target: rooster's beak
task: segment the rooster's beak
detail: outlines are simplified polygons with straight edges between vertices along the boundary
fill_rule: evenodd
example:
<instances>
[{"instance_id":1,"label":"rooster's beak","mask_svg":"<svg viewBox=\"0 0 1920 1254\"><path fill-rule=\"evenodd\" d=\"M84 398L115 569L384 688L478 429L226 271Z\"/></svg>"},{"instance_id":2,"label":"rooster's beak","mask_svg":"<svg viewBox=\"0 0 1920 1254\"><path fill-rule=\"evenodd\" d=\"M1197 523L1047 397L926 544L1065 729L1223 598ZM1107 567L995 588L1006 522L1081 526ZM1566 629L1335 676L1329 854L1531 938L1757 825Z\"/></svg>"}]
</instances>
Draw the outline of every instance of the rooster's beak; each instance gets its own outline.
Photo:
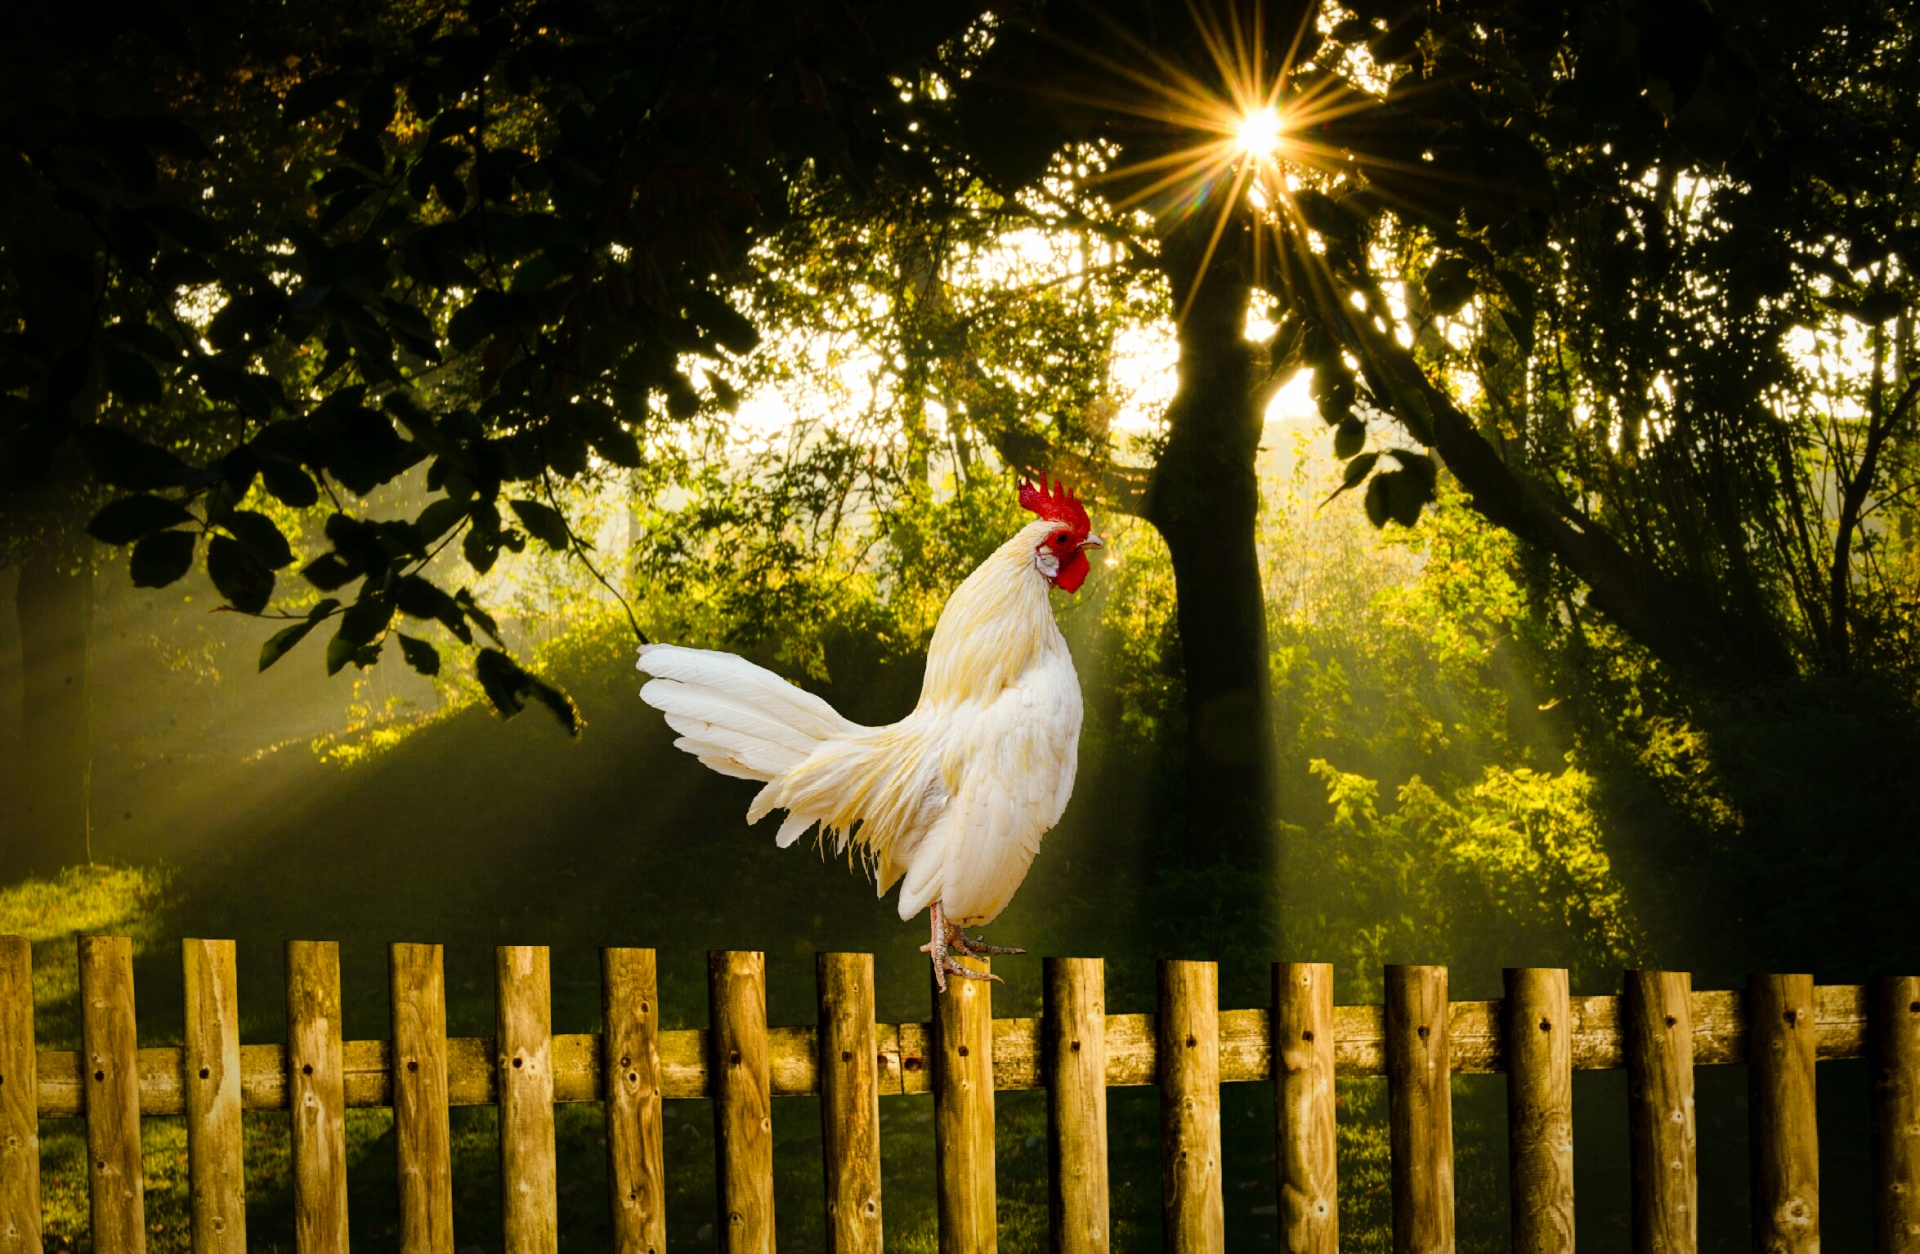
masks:
<instances>
[{"instance_id":1,"label":"rooster's beak","mask_svg":"<svg viewBox=\"0 0 1920 1254\"><path fill-rule=\"evenodd\" d=\"M1089 549L1101 548L1105 547L1104 542L1098 535L1090 535L1079 543L1078 548L1083 551Z\"/></svg>"}]
</instances>

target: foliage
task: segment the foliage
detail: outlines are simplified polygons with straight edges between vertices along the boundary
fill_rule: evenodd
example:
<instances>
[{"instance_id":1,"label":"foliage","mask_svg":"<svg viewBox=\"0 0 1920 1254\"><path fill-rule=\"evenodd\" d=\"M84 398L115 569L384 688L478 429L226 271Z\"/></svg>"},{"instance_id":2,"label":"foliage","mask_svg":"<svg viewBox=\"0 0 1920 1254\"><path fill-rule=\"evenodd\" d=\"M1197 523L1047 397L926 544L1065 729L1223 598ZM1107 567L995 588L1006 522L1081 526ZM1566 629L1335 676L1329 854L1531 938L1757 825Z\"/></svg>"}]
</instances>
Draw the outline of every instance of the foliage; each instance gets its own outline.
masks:
<instances>
[{"instance_id":1,"label":"foliage","mask_svg":"<svg viewBox=\"0 0 1920 1254\"><path fill-rule=\"evenodd\" d=\"M1518 952L1543 956L1535 965L1567 965L1581 982L1599 980L1643 957L1647 948L1605 851L1590 777L1573 768L1553 776L1489 765L1481 781L1447 799L1416 776L1399 788L1394 809L1381 812L1378 783L1317 760L1311 770L1325 782L1332 818L1310 841L1311 853L1296 858L1290 892L1310 916L1287 923L1297 934L1347 938L1346 956L1364 987L1387 962L1409 958L1452 965L1494 966ZM1340 903L1314 912L1312 903Z\"/></svg>"},{"instance_id":2,"label":"foliage","mask_svg":"<svg viewBox=\"0 0 1920 1254\"><path fill-rule=\"evenodd\" d=\"M55 14L21 48L4 117L11 226L35 245L11 250L0 293L22 330L5 341L1 461L15 487L46 479L71 440L103 483L130 493L96 521L96 536L132 547L135 582L160 587L200 560L234 610L263 614L295 556L276 521L248 501L257 489L295 509L329 501L325 550L299 568L307 584L341 597L291 626L261 658L268 666L320 622L333 624L328 669L372 665L401 618L432 625L463 647L492 632L488 614L421 573L454 540L476 573L533 539L587 561L589 548L558 506L554 487L599 465L638 467L640 433L733 395L722 364L753 348L758 333L726 297L754 241L780 221L794 175L864 178L897 160L891 132L911 125L888 73L966 22L964 9L886 25L845 7L487 3L455 8L345 10L310 27L280 12L237 37L170 11L105 46ZM502 714L535 699L569 719L567 702L498 648L478 647L475 673ZM353 501L423 464L428 504L408 517L366 517ZM424 639L403 651L416 670L438 668ZM155 30L163 55L139 70Z\"/></svg>"},{"instance_id":3,"label":"foliage","mask_svg":"<svg viewBox=\"0 0 1920 1254\"><path fill-rule=\"evenodd\" d=\"M1815 10L1777 4L1722 14L1701 6L1504 7L1497 22L1464 10L1391 5L1390 30L1408 32L1351 125L1350 168L1328 165L1324 213L1303 202L1299 221L1275 225L1300 262L1330 280L1322 319L1343 348L1315 366L1356 377L1354 395L1438 451L1485 515L1554 556L1583 587L1576 593L1697 684L1718 689L1808 669L1845 669L1857 654L1890 659L1902 632L1884 616L1906 541L1866 519L1904 512L1915 391L1900 365L1912 352L1910 252L1919 204L1911 193L1913 104L1905 22L1887 5ZM1485 183L1470 174L1449 188L1437 171L1479 172L1491 160Z\"/></svg>"}]
</instances>

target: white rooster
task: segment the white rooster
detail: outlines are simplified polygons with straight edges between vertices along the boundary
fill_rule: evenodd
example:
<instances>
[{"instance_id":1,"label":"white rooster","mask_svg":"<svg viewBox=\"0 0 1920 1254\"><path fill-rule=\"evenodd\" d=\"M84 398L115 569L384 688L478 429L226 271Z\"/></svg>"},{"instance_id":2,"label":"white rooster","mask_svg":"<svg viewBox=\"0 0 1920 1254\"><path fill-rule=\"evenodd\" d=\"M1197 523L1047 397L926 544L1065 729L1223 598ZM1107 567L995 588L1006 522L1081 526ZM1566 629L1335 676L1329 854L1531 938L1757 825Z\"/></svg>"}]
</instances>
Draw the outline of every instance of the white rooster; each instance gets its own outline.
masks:
<instances>
[{"instance_id":1,"label":"white rooster","mask_svg":"<svg viewBox=\"0 0 1920 1254\"><path fill-rule=\"evenodd\" d=\"M658 644L641 647L637 668L654 677L639 693L680 734L675 743L718 773L765 782L747 812L750 823L779 808L788 812L775 841L784 848L817 823L821 840L844 852L850 839L875 871L879 894L903 880L898 907L903 921L931 908L930 956L942 991L948 974L980 979L951 955L1024 952L987 945L962 930L987 924L1004 909L1025 876L1043 836L1061 818L1074 784L1083 702L1069 652L1048 605L1048 587L1077 592L1089 569L1087 550L1103 546L1082 505L1064 486L1042 485L1020 484L1019 503L1038 516L990 555L951 595L932 633L920 701L906 719L871 728L847 720L823 700L733 654Z\"/></svg>"}]
</instances>

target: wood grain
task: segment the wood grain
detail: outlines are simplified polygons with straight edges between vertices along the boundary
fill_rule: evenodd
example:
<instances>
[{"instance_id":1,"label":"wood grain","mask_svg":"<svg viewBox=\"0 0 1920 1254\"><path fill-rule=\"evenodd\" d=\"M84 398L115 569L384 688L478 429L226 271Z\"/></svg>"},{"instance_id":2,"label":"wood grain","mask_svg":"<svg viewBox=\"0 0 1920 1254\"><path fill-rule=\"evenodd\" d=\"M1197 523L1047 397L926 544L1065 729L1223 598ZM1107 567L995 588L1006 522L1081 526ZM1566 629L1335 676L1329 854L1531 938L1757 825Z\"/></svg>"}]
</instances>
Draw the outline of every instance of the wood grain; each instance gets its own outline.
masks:
<instances>
[{"instance_id":1,"label":"wood grain","mask_svg":"<svg viewBox=\"0 0 1920 1254\"><path fill-rule=\"evenodd\" d=\"M1164 1248L1171 1254L1216 1254L1224 1249L1224 1207L1221 1174L1217 968L1212 962L1162 960L1158 968L1158 1027Z\"/></svg>"},{"instance_id":2,"label":"wood grain","mask_svg":"<svg viewBox=\"0 0 1920 1254\"><path fill-rule=\"evenodd\" d=\"M509 946L496 949L497 1026L503 1233L506 1254L558 1254L556 1153L553 1105L550 956L545 946Z\"/></svg>"},{"instance_id":3,"label":"wood grain","mask_svg":"<svg viewBox=\"0 0 1920 1254\"><path fill-rule=\"evenodd\" d=\"M43 1216L41 1198L37 1101L38 1071L35 1039L31 944L21 936L0 936L0 1254L42 1254Z\"/></svg>"},{"instance_id":4,"label":"wood grain","mask_svg":"<svg viewBox=\"0 0 1920 1254\"><path fill-rule=\"evenodd\" d=\"M1755 1249L1771 1254L1818 1254L1820 1246L1819 1160L1815 1089L1816 1031L1812 975L1753 975L1748 989L1749 1094L1752 1200Z\"/></svg>"},{"instance_id":5,"label":"wood grain","mask_svg":"<svg viewBox=\"0 0 1920 1254\"><path fill-rule=\"evenodd\" d=\"M939 1254L992 1254L997 1248L996 1158L994 1144L994 1077L990 982L949 976L945 993L936 992L932 1049ZM984 973L990 969L986 959L961 959L962 965Z\"/></svg>"},{"instance_id":6,"label":"wood grain","mask_svg":"<svg viewBox=\"0 0 1920 1254\"><path fill-rule=\"evenodd\" d=\"M347 1254L349 1247L346 1163L344 1070L338 945L334 942L291 941L286 945L288 1053L287 1066L291 1111L295 1247L298 1254Z\"/></svg>"},{"instance_id":7,"label":"wood grain","mask_svg":"<svg viewBox=\"0 0 1920 1254\"><path fill-rule=\"evenodd\" d=\"M1874 1088L1874 1132L1873 1181L1875 1248L1877 1254L1920 1254L1920 977L1887 977L1872 985L1870 1006Z\"/></svg>"},{"instance_id":8,"label":"wood grain","mask_svg":"<svg viewBox=\"0 0 1920 1254\"><path fill-rule=\"evenodd\" d=\"M400 1247L403 1254L454 1254L448 1082L448 1043L445 1032L445 996L442 946L423 944L393 944L390 949L390 984L393 1033L392 1067L400 1209Z\"/></svg>"},{"instance_id":9,"label":"wood grain","mask_svg":"<svg viewBox=\"0 0 1920 1254\"><path fill-rule=\"evenodd\" d=\"M665 1180L659 1051L659 1019L655 952L651 949L609 948L602 951L602 985L604 1032L603 1073L610 1078L605 1087L609 1189L615 1254L662 1254L665 1248Z\"/></svg>"},{"instance_id":10,"label":"wood grain","mask_svg":"<svg viewBox=\"0 0 1920 1254\"><path fill-rule=\"evenodd\" d=\"M1280 1061L1274 1078L1279 1209L1282 1249L1289 1254L1338 1254L1338 1225L1335 1088L1336 1047L1331 964L1320 963L1276 963L1273 968L1272 1056Z\"/></svg>"},{"instance_id":11,"label":"wood grain","mask_svg":"<svg viewBox=\"0 0 1920 1254\"><path fill-rule=\"evenodd\" d=\"M719 1213L719 1247L723 1254L774 1254L775 1247L770 1066L767 1035L764 955L758 952L716 951L709 954L710 1035Z\"/></svg>"},{"instance_id":12,"label":"wood grain","mask_svg":"<svg viewBox=\"0 0 1920 1254\"><path fill-rule=\"evenodd\" d=\"M826 1224L831 1254L881 1254L883 1247L881 1192L879 1102L879 1058L875 1028L874 964L872 954L820 953L816 965Z\"/></svg>"},{"instance_id":13,"label":"wood grain","mask_svg":"<svg viewBox=\"0 0 1920 1254\"><path fill-rule=\"evenodd\" d=\"M234 941L187 939L182 941L185 1006L185 1039L184 1052L192 1251L196 1254L241 1254L246 1248L244 1171L237 973Z\"/></svg>"},{"instance_id":14,"label":"wood grain","mask_svg":"<svg viewBox=\"0 0 1920 1254\"><path fill-rule=\"evenodd\" d=\"M129 938L88 936L79 939L79 983L82 1002L83 1057L89 1069L86 1102L91 1234L96 1254L144 1254L146 1243L140 1114L136 1057L137 1041L131 942Z\"/></svg>"},{"instance_id":15,"label":"wood grain","mask_svg":"<svg viewBox=\"0 0 1920 1254\"><path fill-rule=\"evenodd\" d=\"M1053 1250L1060 1254L1104 1254L1110 1247L1104 984L1104 963L1101 959L1046 958L1043 964L1043 1083L1048 1092L1050 1211Z\"/></svg>"},{"instance_id":16,"label":"wood grain","mask_svg":"<svg viewBox=\"0 0 1920 1254\"><path fill-rule=\"evenodd\" d=\"M1508 1057L1509 1144L1512 1247L1514 1254L1572 1254L1575 1234L1572 1105L1572 1020L1568 976L1564 969L1506 969L1505 974L1505 1038Z\"/></svg>"},{"instance_id":17,"label":"wood grain","mask_svg":"<svg viewBox=\"0 0 1920 1254\"><path fill-rule=\"evenodd\" d=\"M1386 971L1386 1025L1394 1254L1451 1254L1454 1246L1454 1196L1447 973L1443 966L1387 966Z\"/></svg>"},{"instance_id":18,"label":"wood grain","mask_svg":"<svg viewBox=\"0 0 1920 1254\"><path fill-rule=\"evenodd\" d=\"M1637 1254L1693 1254L1698 1248L1697 1217L1697 1131L1693 1075L1694 1032L1691 1017L1690 976L1683 972L1635 971L1627 974L1625 1005L1626 1060L1629 1079L1629 1123L1631 1154L1633 1247Z\"/></svg>"}]
</instances>

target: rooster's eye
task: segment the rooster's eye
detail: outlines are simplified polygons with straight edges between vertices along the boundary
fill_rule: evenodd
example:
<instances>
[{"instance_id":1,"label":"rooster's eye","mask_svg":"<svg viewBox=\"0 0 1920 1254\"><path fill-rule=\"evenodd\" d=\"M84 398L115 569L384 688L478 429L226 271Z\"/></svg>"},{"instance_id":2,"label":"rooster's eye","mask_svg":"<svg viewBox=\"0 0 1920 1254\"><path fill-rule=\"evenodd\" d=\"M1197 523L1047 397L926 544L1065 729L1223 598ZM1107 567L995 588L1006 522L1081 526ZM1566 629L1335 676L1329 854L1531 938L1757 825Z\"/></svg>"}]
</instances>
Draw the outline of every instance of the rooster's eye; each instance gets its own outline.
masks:
<instances>
[{"instance_id":1,"label":"rooster's eye","mask_svg":"<svg viewBox=\"0 0 1920 1254\"><path fill-rule=\"evenodd\" d=\"M1069 541L1069 537L1063 533L1056 533L1053 539L1053 543L1058 547L1064 547Z\"/></svg>"}]
</instances>

